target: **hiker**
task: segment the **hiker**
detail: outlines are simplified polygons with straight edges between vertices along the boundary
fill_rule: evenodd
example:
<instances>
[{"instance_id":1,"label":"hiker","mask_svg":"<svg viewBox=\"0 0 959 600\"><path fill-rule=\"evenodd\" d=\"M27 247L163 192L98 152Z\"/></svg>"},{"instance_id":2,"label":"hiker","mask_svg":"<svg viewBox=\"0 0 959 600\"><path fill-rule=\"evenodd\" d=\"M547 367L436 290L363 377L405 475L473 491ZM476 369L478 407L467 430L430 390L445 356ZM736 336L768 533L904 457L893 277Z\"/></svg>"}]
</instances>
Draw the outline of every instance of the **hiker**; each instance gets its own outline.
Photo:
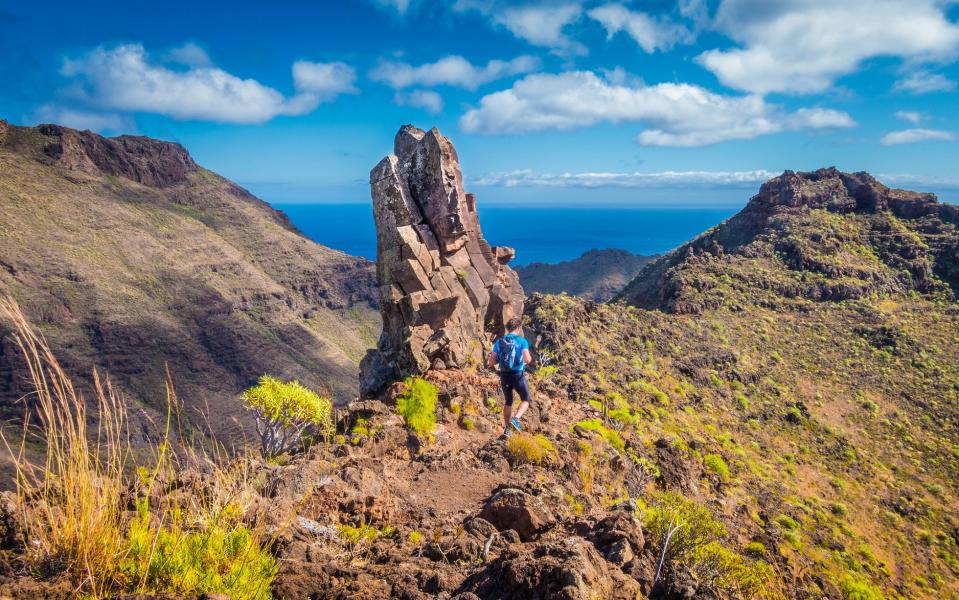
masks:
<instances>
[{"instance_id":1,"label":"hiker","mask_svg":"<svg viewBox=\"0 0 959 600\"><path fill-rule=\"evenodd\" d=\"M504 414L504 437L511 435L513 429L521 431L521 419L528 409L531 401L531 397L524 367L532 361L528 342L522 335L522 321L518 318L511 318L506 325L506 334L495 342L488 358L488 364L490 368L498 365L501 385L505 397ZM512 409L515 391L522 400L514 415Z\"/></svg>"}]
</instances>

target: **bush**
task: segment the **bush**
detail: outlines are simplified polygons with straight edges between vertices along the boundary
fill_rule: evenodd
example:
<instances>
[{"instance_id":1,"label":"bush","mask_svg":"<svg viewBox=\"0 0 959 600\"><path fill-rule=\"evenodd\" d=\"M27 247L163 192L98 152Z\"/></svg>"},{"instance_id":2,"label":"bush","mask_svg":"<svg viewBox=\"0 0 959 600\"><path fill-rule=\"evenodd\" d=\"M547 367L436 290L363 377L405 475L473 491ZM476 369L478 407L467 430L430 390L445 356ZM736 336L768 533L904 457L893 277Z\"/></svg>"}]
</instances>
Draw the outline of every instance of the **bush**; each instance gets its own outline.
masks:
<instances>
[{"instance_id":1,"label":"bush","mask_svg":"<svg viewBox=\"0 0 959 600\"><path fill-rule=\"evenodd\" d=\"M605 439L610 446L620 451L625 450L625 442L619 432L605 427L600 419L595 418L578 421L574 426L589 432L595 432Z\"/></svg>"},{"instance_id":2,"label":"bush","mask_svg":"<svg viewBox=\"0 0 959 600\"><path fill-rule=\"evenodd\" d=\"M526 433L515 433L508 440L506 446L512 457L520 464L526 464L530 463L540 465L552 462L558 454L556 449L548 439L541 434L533 435Z\"/></svg>"},{"instance_id":3,"label":"bush","mask_svg":"<svg viewBox=\"0 0 959 600\"><path fill-rule=\"evenodd\" d=\"M623 396L615 392L608 392L603 399L590 400L588 404L600 411L605 419L617 422L623 427L633 425L636 421L636 417L631 411L628 403Z\"/></svg>"},{"instance_id":4,"label":"bush","mask_svg":"<svg viewBox=\"0 0 959 600\"><path fill-rule=\"evenodd\" d=\"M644 523L654 542L662 548L671 528L675 530L665 551L666 561L678 561L689 566L700 581L716 587L725 592L736 596L753 597L760 595L775 578L775 573L771 566L760 560L751 561L723 546L719 540L726 535L726 527L716 520L706 507L675 492L661 492L654 495L654 503L645 512Z\"/></svg>"},{"instance_id":5,"label":"bush","mask_svg":"<svg viewBox=\"0 0 959 600\"><path fill-rule=\"evenodd\" d=\"M730 480L730 472L726 463L722 456L718 454L711 453L704 456L704 465L708 471L717 475L724 483Z\"/></svg>"},{"instance_id":6,"label":"bush","mask_svg":"<svg viewBox=\"0 0 959 600\"><path fill-rule=\"evenodd\" d=\"M126 536L128 552L119 565L120 572L143 590L150 592L165 592L187 596L210 594L226 594L233 598L255 600L271 598L271 585L277 571L276 561L257 541L253 531L242 525L213 525L202 530L192 531L175 522L171 525L152 526L146 499L138 501L137 515L131 523Z\"/></svg>"},{"instance_id":7,"label":"bush","mask_svg":"<svg viewBox=\"0 0 959 600\"><path fill-rule=\"evenodd\" d=\"M654 504L648 508L644 519L646 528L650 533L655 543L661 547L665 542L671 527L679 527L670 539L666 554L666 559L683 561L692 558L698 550L710 543L717 541L726 534L726 527L716 520L706 507L675 492L658 492L654 496Z\"/></svg>"},{"instance_id":8,"label":"bush","mask_svg":"<svg viewBox=\"0 0 959 600\"><path fill-rule=\"evenodd\" d=\"M766 556L767 550L764 544L757 541L748 543L744 549L744 553L748 556L755 558L762 558Z\"/></svg>"},{"instance_id":9,"label":"bush","mask_svg":"<svg viewBox=\"0 0 959 600\"><path fill-rule=\"evenodd\" d=\"M840 588L846 600L885 600L882 592L867 579L851 575L847 575L840 583Z\"/></svg>"},{"instance_id":10,"label":"bush","mask_svg":"<svg viewBox=\"0 0 959 600\"><path fill-rule=\"evenodd\" d=\"M437 388L430 382L420 377L409 377L405 381L406 390L397 398L396 410L404 419L406 426L421 437L429 437L436 423L436 405L438 397Z\"/></svg>"},{"instance_id":11,"label":"bush","mask_svg":"<svg viewBox=\"0 0 959 600\"><path fill-rule=\"evenodd\" d=\"M320 396L295 381L285 382L265 374L259 380L258 384L243 392L243 398L248 409L254 413L257 432L261 439L261 451L265 457L272 457L290 450L298 444L303 434L309 429L313 429L329 440L334 432L331 400Z\"/></svg>"}]
</instances>

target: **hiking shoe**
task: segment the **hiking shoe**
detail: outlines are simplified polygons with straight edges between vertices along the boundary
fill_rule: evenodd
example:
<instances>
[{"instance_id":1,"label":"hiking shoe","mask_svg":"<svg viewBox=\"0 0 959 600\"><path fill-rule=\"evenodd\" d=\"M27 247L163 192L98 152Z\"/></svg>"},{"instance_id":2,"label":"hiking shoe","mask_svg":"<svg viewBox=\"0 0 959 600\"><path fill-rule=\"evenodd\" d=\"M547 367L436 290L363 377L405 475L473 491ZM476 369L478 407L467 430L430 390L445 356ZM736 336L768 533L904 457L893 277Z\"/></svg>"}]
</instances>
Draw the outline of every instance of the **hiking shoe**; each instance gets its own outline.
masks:
<instances>
[{"instance_id":1,"label":"hiking shoe","mask_svg":"<svg viewBox=\"0 0 959 600\"><path fill-rule=\"evenodd\" d=\"M513 434L513 430L509 427L507 426L500 437L503 438L508 438Z\"/></svg>"},{"instance_id":2,"label":"hiking shoe","mask_svg":"<svg viewBox=\"0 0 959 600\"><path fill-rule=\"evenodd\" d=\"M511 426L518 432L522 431L521 425L519 420L513 417L510 421Z\"/></svg>"}]
</instances>

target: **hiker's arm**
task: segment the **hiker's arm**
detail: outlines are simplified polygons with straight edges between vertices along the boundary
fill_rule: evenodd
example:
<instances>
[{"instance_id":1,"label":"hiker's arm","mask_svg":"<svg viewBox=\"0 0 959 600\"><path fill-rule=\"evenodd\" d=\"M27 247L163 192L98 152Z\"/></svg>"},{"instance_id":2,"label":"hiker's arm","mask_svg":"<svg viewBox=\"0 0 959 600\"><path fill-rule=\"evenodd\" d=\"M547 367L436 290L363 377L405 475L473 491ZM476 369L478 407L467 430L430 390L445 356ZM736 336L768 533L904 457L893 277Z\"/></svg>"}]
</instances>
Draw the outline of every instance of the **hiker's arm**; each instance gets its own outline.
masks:
<instances>
[{"instance_id":1,"label":"hiker's arm","mask_svg":"<svg viewBox=\"0 0 959 600\"><path fill-rule=\"evenodd\" d=\"M496 352L490 352L487 357L487 366L492 369L498 362L498 356Z\"/></svg>"},{"instance_id":2,"label":"hiker's arm","mask_svg":"<svg viewBox=\"0 0 959 600\"><path fill-rule=\"evenodd\" d=\"M532 358L529 349L524 348L523 351L523 356L524 364L528 365L532 363Z\"/></svg>"}]
</instances>

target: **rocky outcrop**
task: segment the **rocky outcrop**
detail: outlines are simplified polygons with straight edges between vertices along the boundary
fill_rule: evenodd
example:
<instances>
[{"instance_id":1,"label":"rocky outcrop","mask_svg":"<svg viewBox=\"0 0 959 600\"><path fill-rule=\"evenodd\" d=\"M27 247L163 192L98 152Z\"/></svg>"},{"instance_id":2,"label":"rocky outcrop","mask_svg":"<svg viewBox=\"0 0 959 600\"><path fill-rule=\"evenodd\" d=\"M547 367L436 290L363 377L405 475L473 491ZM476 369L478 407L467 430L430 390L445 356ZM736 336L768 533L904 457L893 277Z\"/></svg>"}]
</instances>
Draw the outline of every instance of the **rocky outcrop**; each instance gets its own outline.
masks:
<instances>
[{"instance_id":1,"label":"rocky outcrop","mask_svg":"<svg viewBox=\"0 0 959 600\"><path fill-rule=\"evenodd\" d=\"M451 142L435 128L427 132L409 125L402 127L395 137L394 154L383 159L371 172L370 182L377 237L377 272L384 328L377 348L368 353L361 366L361 394L370 395L382 389L388 382L435 368L457 368L482 359L484 345L490 333L500 331L505 320L522 314L524 294L516 273L506 265L515 256L512 248L491 246L482 236L474 196L464 191L457 154Z\"/></svg>"},{"instance_id":2,"label":"rocky outcrop","mask_svg":"<svg viewBox=\"0 0 959 600\"><path fill-rule=\"evenodd\" d=\"M37 128L40 133L51 139L44 149L44 153L57 163L69 169L81 171L95 176L106 175L123 177L150 187L165 188L185 181L188 175L199 168L187 152L180 144L138 136L124 136L105 138L89 131L79 131L57 125L46 124Z\"/></svg>"}]
</instances>

